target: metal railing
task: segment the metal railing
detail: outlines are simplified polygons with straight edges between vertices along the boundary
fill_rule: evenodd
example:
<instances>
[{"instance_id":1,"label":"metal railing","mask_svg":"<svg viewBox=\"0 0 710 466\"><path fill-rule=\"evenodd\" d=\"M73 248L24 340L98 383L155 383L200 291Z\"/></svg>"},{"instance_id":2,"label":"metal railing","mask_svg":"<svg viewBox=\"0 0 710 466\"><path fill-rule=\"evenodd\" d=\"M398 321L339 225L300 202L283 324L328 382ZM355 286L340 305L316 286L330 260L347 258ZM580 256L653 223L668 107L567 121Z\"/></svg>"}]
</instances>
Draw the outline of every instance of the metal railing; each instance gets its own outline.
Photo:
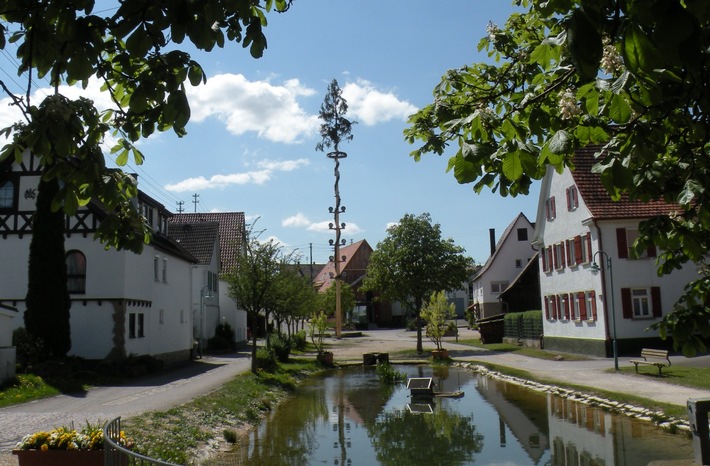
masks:
<instances>
[{"instance_id":1,"label":"metal railing","mask_svg":"<svg viewBox=\"0 0 710 466\"><path fill-rule=\"evenodd\" d=\"M103 428L104 436L104 462L105 466L146 466L150 465L169 466L181 466L175 464L144 456L130 450L120 445L121 417L117 418L106 423Z\"/></svg>"}]
</instances>

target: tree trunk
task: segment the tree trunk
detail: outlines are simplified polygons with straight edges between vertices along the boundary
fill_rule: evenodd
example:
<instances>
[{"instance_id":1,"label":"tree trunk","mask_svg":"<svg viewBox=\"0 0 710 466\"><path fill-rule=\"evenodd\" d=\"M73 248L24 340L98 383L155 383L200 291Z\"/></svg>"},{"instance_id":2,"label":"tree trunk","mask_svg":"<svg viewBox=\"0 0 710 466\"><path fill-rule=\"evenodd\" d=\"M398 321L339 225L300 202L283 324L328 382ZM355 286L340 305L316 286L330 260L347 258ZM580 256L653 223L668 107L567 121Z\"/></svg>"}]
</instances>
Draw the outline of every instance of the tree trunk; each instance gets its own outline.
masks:
<instances>
[{"instance_id":1,"label":"tree trunk","mask_svg":"<svg viewBox=\"0 0 710 466\"><path fill-rule=\"evenodd\" d=\"M253 312L251 313L252 329L252 344L251 359L252 357L251 365L251 369L252 373L256 374L258 369L257 362L256 351L257 353L257 330L256 332L257 324L257 313Z\"/></svg>"}]
</instances>

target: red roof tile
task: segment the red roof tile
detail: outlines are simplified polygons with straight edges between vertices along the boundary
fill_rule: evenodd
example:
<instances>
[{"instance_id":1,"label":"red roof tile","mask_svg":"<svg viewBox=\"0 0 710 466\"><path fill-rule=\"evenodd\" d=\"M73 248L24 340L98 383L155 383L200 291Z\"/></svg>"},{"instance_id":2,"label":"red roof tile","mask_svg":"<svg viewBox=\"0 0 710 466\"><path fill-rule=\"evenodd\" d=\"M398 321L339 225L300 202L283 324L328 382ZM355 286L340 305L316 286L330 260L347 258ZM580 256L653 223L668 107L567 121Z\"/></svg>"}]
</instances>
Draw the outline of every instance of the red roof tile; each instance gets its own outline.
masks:
<instances>
[{"instance_id":1,"label":"red roof tile","mask_svg":"<svg viewBox=\"0 0 710 466\"><path fill-rule=\"evenodd\" d=\"M669 204L662 200L656 200L647 202L632 200L625 194L617 201L612 200L610 195L602 185L600 175L592 172L592 168L599 160L593 155L600 150L602 146L594 145L577 150L573 158L574 168L572 174L581 196L594 218L603 219L647 218L658 215L668 215L681 209L677 204Z\"/></svg>"},{"instance_id":2,"label":"red roof tile","mask_svg":"<svg viewBox=\"0 0 710 466\"><path fill-rule=\"evenodd\" d=\"M188 213L176 214L168 220L172 223L187 223L210 222L218 222L219 226L222 272L228 271L235 267L241 254L244 240L245 230L245 217L243 212L219 212L217 213Z\"/></svg>"}]
</instances>

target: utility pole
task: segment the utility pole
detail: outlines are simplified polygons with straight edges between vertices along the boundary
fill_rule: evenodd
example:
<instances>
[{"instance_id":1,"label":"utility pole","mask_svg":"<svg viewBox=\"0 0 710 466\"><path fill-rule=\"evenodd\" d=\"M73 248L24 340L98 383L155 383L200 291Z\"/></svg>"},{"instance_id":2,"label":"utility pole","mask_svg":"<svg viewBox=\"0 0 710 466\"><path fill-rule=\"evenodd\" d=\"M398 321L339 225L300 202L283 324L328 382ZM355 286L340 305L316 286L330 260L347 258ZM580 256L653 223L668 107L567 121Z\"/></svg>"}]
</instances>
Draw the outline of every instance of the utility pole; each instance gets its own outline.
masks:
<instances>
[{"instance_id":1,"label":"utility pole","mask_svg":"<svg viewBox=\"0 0 710 466\"><path fill-rule=\"evenodd\" d=\"M197 205L199 202L199 194L195 193L192 197L193 197L194 210L195 214L197 210Z\"/></svg>"},{"instance_id":2,"label":"utility pole","mask_svg":"<svg viewBox=\"0 0 710 466\"><path fill-rule=\"evenodd\" d=\"M177 210L178 214L179 214L183 213L184 209L183 207L184 203L184 201L177 201L176 204L178 205Z\"/></svg>"}]
</instances>

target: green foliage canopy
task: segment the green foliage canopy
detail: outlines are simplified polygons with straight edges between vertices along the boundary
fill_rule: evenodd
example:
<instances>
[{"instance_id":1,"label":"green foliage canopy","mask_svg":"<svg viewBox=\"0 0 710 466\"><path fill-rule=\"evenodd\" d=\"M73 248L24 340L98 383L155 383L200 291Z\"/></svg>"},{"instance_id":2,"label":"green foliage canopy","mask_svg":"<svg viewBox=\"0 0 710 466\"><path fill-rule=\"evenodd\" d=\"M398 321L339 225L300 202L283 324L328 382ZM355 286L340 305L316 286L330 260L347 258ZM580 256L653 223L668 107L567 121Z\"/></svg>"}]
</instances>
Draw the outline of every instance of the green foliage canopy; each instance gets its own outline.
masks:
<instances>
[{"instance_id":1,"label":"green foliage canopy","mask_svg":"<svg viewBox=\"0 0 710 466\"><path fill-rule=\"evenodd\" d=\"M490 60L448 71L434 91L434 101L411 117L404 138L418 146L411 154L417 161L426 153L443 155L450 144L456 149L447 166L459 183L472 183L476 193L488 188L505 196L527 194L533 181L542 178L548 164L559 170L570 165L574 149L592 144L602 144L595 170L613 200L624 194L639 200L661 199L680 205L676 216L653 218L642 223L635 249L642 252L650 242L662 249L658 264L659 274L668 273L690 260L702 264L710 247L710 212L707 208L710 182L710 88L707 84L710 73L710 3L703 0L515 0L521 11L510 16L503 28L491 24L478 49L487 51ZM706 267L699 279L689 285L677 308L658 325L664 337L669 331L688 355L703 345L697 335L710 336L709 314L710 282Z\"/></svg>"},{"instance_id":2,"label":"green foliage canopy","mask_svg":"<svg viewBox=\"0 0 710 466\"><path fill-rule=\"evenodd\" d=\"M380 292L383 298L398 302L417 318L417 351L422 352L422 335L419 315L423 304L435 291L460 289L472 269L473 263L472 259L464 255L464 249L456 245L452 239L442 239L440 224L432 224L431 216L426 212L417 216L408 213L395 225L389 228L387 237L379 243L371 255L363 285L364 290Z\"/></svg>"},{"instance_id":3,"label":"green foliage canopy","mask_svg":"<svg viewBox=\"0 0 710 466\"><path fill-rule=\"evenodd\" d=\"M135 142L158 131L172 130L181 137L191 116L185 90L187 84L195 86L207 80L203 68L180 47L186 40L199 50L208 52L229 42L241 43L257 59L268 45L262 29L267 25L266 13L272 10L287 11L291 0L206 0L197 2L182 0L124 0L100 12L95 11L95 0L5 0L0 8L0 50L6 50L9 44L16 46L17 72L27 78L26 95L15 94L0 80L0 86L22 112L24 120L0 131L10 142L0 150L0 161L11 157L20 162L23 153L28 150L41 159L45 179L61 179L63 183L55 198L55 209L61 208L70 215L94 198L105 206L108 216L101 225L97 235L109 246L140 251L144 242L149 240L149 230L138 211L129 202L136 194L136 188L130 177L121 171L107 168L101 146L108 134L117 141L110 151L115 154L118 165L124 165L131 156L136 164L141 164L145 156L134 146ZM98 80L114 104L113 108L99 112L92 101L82 98L71 100L57 93L60 85L80 85L85 89L91 80ZM36 105L30 99L35 78L48 79L55 92Z\"/></svg>"}]
</instances>

